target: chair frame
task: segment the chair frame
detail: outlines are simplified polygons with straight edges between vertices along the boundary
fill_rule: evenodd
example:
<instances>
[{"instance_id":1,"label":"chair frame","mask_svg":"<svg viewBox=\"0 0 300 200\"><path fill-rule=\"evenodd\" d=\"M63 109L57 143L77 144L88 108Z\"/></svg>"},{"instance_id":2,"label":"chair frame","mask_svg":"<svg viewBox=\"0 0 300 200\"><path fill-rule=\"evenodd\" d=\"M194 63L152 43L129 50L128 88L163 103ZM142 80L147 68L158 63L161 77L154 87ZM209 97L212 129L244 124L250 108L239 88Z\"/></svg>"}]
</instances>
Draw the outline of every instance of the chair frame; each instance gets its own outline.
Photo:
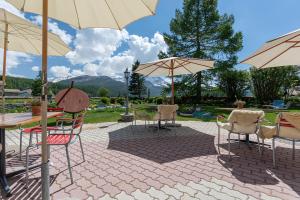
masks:
<instances>
[{"instance_id":1,"label":"chair frame","mask_svg":"<svg viewBox=\"0 0 300 200\"><path fill-rule=\"evenodd\" d=\"M241 132L236 132L232 130L234 130L234 126L236 123L237 122L232 122L231 124L230 122L231 129L226 131L228 131L228 153L230 160L231 158L231 137L230 139L231 134L236 134L238 135L238 139L239 145L240 147L240 135L249 135L251 134L246 134ZM259 119L253 124L256 124L256 128L254 132L252 134L255 134L257 137L258 150L261 156L262 154L262 152L260 144L259 134L258 134L260 129L260 125L261 119ZM225 116L221 115L220 115L218 116L217 117L217 121L216 123L218 127L218 152L220 155L220 137L221 127L219 125L220 119L221 119L225 120Z\"/></svg>"},{"instance_id":2,"label":"chair frame","mask_svg":"<svg viewBox=\"0 0 300 200\"><path fill-rule=\"evenodd\" d=\"M48 144L48 154L49 152L48 158L50 158L50 146L65 146L66 148L66 153L68 165L69 175L70 173L71 184L73 184L73 179L71 167L69 151L68 148L74 138L74 137L78 137L80 145L82 155L83 159L83 162L85 162L85 157L81 138L80 133L82 132L82 128L84 123L84 118L85 112L78 114L76 118L72 120L72 124L71 128L66 129L63 125L60 129L50 130L48 130L48 137L50 137L56 135L68 135L70 139L66 142L61 144ZM29 167L29 150L34 147L32 144L32 134L30 134L29 145L26 150L26 173L25 180L26 188L28 191L28 187ZM62 119L58 119L57 122L58 123L71 122L71 119L67 118L66 121L63 117ZM78 130L77 134L74 130ZM40 145L41 144L36 144L36 146ZM52 134L51 131L55 131Z\"/></svg>"},{"instance_id":3,"label":"chair frame","mask_svg":"<svg viewBox=\"0 0 300 200\"><path fill-rule=\"evenodd\" d=\"M276 125L276 134L272 139L272 147L273 155L272 153L273 161L273 168L275 168L277 167L276 158L276 144L275 146L276 139L286 140L287 141L291 141L292 143L292 159L295 160L295 144L296 142L300 142L300 139L292 139L284 137L279 136L280 131L281 127L290 127L295 128L294 126L288 123L285 122L288 122L282 117L282 113L279 113L278 118L279 116L279 121ZM284 122L286 123L282 123L283 122Z\"/></svg>"}]
</instances>

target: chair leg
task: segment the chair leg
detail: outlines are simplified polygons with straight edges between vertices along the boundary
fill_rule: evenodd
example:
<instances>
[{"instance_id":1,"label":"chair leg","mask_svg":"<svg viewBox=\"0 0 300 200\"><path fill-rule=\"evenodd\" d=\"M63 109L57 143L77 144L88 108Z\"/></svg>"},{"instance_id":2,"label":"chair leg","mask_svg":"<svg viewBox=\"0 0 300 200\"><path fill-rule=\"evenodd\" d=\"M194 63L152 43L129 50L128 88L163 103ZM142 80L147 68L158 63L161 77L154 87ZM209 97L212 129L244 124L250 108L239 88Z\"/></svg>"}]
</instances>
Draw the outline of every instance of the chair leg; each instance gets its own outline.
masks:
<instances>
[{"instance_id":1,"label":"chair leg","mask_svg":"<svg viewBox=\"0 0 300 200\"><path fill-rule=\"evenodd\" d=\"M26 171L25 181L25 185L26 191L28 191L28 187L29 171L29 150L32 145L32 133L30 133L29 144L29 145L26 149L26 160L25 164L26 163L25 167Z\"/></svg>"},{"instance_id":2,"label":"chair leg","mask_svg":"<svg viewBox=\"0 0 300 200\"><path fill-rule=\"evenodd\" d=\"M231 140L230 135L231 137L231 132L229 132L228 135L228 151L229 159L231 159L231 153L230 155L231 151L230 153L231 149Z\"/></svg>"},{"instance_id":3,"label":"chair leg","mask_svg":"<svg viewBox=\"0 0 300 200\"><path fill-rule=\"evenodd\" d=\"M238 133L238 143L240 149L240 133Z\"/></svg>"},{"instance_id":4,"label":"chair leg","mask_svg":"<svg viewBox=\"0 0 300 200\"><path fill-rule=\"evenodd\" d=\"M84 153L83 148L81 137L82 136L78 135L81 149L83 160L84 161L85 161L85 157Z\"/></svg>"},{"instance_id":5,"label":"chair leg","mask_svg":"<svg viewBox=\"0 0 300 200\"><path fill-rule=\"evenodd\" d=\"M264 149L265 143L263 138L262 141L262 156L264 152Z\"/></svg>"},{"instance_id":6,"label":"chair leg","mask_svg":"<svg viewBox=\"0 0 300 200\"><path fill-rule=\"evenodd\" d=\"M293 144L292 157L294 161L295 159L295 140L293 140Z\"/></svg>"},{"instance_id":7,"label":"chair leg","mask_svg":"<svg viewBox=\"0 0 300 200\"><path fill-rule=\"evenodd\" d=\"M260 156L262 155L262 153L260 145L259 135L257 134L256 133L257 138L258 148Z\"/></svg>"},{"instance_id":8,"label":"chair leg","mask_svg":"<svg viewBox=\"0 0 300 200\"><path fill-rule=\"evenodd\" d=\"M69 171L71 182L72 185L73 183L73 178L71 168L70 160L68 148L68 145L66 145L66 151L68 166Z\"/></svg>"},{"instance_id":9,"label":"chair leg","mask_svg":"<svg viewBox=\"0 0 300 200\"><path fill-rule=\"evenodd\" d=\"M23 131L21 131L20 134L20 147L19 152L20 150L19 155L19 160L22 160L22 141L23 135Z\"/></svg>"},{"instance_id":10,"label":"chair leg","mask_svg":"<svg viewBox=\"0 0 300 200\"><path fill-rule=\"evenodd\" d=\"M273 168L276 168L276 151L275 142L275 138L272 139L272 143L273 157Z\"/></svg>"},{"instance_id":11,"label":"chair leg","mask_svg":"<svg viewBox=\"0 0 300 200\"><path fill-rule=\"evenodd\" d=\"M40 142L39 141L38 134L36 134L36 143ZM37 148L39 148L39 145L37 145Z\"/></svg>"},{"instance_id":12,"label":"chair leg","mask_svg":"<svg viewBox=\"0 0 300 200\"><path fill-rule=\"evenodd\" d=\"M218 127L218 152L220 155L220 127Z\"/></svg>"}]
</instances>

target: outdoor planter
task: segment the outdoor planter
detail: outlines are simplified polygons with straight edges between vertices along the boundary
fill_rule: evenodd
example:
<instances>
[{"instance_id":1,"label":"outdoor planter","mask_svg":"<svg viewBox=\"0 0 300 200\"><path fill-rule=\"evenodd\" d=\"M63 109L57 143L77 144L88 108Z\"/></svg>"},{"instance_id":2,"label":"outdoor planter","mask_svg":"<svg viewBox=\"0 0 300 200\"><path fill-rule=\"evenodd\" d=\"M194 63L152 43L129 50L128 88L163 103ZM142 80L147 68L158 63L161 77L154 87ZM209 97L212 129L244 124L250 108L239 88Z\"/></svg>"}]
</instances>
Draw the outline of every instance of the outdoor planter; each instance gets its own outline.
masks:
<instances>
[{"instance_id":1,"label":"outdoor planter","mask_svg":"<svg viewBox=\"0 0 300 200\"><path fill-rule=\"evenodd\" d=\"M37 116L41 115L41 106L32 106L32 114L33 116Z\"/></svg>"},{"instance_id":2,"label":"outdoor planter","mask_svg":"<svg viewBox=\"0 0 300 200\"><path fill-rule=\"evenodd\" d=\"M31 103L32 112L32 116L37 116L41 115L41 103L40 99L33 99Z\"/></svg>"}]
</instances>

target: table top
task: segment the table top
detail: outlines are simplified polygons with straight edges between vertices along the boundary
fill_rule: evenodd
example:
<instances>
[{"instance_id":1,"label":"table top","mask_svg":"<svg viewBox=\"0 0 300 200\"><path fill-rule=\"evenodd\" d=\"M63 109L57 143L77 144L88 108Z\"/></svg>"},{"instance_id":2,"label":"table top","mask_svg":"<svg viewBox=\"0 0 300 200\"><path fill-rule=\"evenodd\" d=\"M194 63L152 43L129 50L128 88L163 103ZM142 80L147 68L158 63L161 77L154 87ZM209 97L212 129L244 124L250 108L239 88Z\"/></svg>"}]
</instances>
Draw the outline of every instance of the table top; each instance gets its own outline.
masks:
<instances>
[{"instance_id":1,"label":"table top","mask_svg":"<svg viewBox=\"0 0 300 200\"><path fill-rule=\"evenodd\" d=\"M38 122L41 120L41 116L32 116L32 113L8 113L4 114L0 114L0 128L11 128L23 125L29 124L34 122ZM60 115L62 113L60 112L48 112L47 114L47 118L52 118Z\"/></svg>"}]
</instances>

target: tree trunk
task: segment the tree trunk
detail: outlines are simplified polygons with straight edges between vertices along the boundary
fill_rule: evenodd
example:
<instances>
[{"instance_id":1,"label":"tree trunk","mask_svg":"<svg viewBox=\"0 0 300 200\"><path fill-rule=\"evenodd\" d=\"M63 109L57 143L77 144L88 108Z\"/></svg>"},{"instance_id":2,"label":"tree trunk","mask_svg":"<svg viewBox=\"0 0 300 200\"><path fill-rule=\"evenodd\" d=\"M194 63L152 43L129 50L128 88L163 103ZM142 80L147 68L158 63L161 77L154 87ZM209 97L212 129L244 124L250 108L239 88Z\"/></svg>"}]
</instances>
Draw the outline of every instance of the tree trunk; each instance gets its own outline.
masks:
<instances>
[{"instance_id":1,"label":"tree trunk","mask_svg":"<svg viewBox=\"0 0 300 200\"><path fill-rule=\"evenodd\" d=\"M196 76L196 94L197 98L196 102L199 103L201 102L202 94L202 86L201 88L202 82L202 72L198 72Z\"/></svg>"}]
</instances>

